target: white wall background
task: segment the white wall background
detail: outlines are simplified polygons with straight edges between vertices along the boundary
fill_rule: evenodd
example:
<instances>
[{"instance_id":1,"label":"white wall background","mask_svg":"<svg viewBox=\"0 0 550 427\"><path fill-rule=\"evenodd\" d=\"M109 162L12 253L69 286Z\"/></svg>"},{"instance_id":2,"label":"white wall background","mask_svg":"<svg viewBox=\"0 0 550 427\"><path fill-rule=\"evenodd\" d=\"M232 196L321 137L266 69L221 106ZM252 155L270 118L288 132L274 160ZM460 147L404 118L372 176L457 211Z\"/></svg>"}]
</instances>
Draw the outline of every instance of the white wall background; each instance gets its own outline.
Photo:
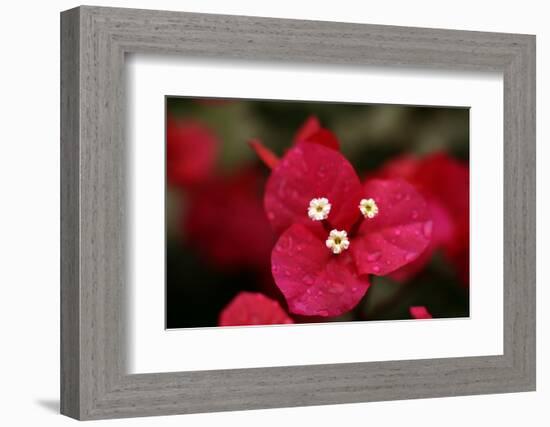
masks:
<instances>
[{"instance_id":1,"label":"white wall background","mask_svg":"<svg viewBox=\"0 0 550 427\"><path fill-rule=\"evenodd\" d=\"M3 371L0 377L0 424L8 426L31 425L50 426L67 425L73 421L58 415L59 301L59 11L76 6L79 2L57 0L48 2L7 2L3 3L1 24L2 56L0 71L0 259L0 314L1 336L0 361ZM548 225L543 221L550 216L548 199L550 172L542 166L550 161L548 145L542 144L549 139L549 125L542 120L550 115L548 84L550 72L550 30L544 1L528 0L510 2L469 0L450 2L419 0L363 2L349 0L329 1L188 0L95 1L99 5L310 19L537 34L538 76L538 237L538 333L538 392L344 405L109 421L109 425L126 426L169 425L207 426L230 425L251 426L314 425L318 426L351 425L463 426L470 424L508 426L549 426L550 378L548 360L550 337L548 331L550 292L544 287L550 278L548 267L543 266L549 255ZM37 109L27 116L26 103L33 98ZM19 303L27 301L26 312L21 312Z\"/></svg>"}]
</instances>

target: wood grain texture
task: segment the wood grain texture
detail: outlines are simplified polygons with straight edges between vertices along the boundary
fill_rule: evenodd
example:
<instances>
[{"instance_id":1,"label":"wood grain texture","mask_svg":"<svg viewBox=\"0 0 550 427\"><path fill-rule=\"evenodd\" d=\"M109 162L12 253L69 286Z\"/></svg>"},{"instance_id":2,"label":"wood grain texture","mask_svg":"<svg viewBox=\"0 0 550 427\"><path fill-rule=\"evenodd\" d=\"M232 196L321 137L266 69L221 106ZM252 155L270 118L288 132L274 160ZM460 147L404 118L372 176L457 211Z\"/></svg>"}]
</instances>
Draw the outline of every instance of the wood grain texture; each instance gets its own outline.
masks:
<instances>
[{"instance_id":1,"label":"wood grain texture","mask_svg":"<svg viewBox=\"0 0 550 427\"><path fill-rule=\"evenodd\" d=\"M80 386L79 375L80 371L79 338L79 252L79 165L79 98L80 94L79 77L79 10L70 10L63 15L61 21L61 77L62 99L60 115L61 119L60 135L61 139L60 155L61 173L61 243L61 337L60 341L61 369L61 412L76 418L80 413Z\"/></svg>"},{"instance_id":2,"label":"wood grain texture","mask_svg":"<svg viewBox=\"0 0 550 427\"><path fill-rule=\"evenodd\" d=\"M61 119L62 257L62 345L61 412L77 419L93 419L311 405L535 390L535 36L231 16L90 7L82 7L62 13ZM296 65L310 63L351 67L371 65L446 69L500 71L504 76L504 355L497 356L191 372L127 375L125 367L125 301L127 282L126 166L124 56L129 53L172 54L197 57L291 62Z\"/></svg>"}]
</instances>

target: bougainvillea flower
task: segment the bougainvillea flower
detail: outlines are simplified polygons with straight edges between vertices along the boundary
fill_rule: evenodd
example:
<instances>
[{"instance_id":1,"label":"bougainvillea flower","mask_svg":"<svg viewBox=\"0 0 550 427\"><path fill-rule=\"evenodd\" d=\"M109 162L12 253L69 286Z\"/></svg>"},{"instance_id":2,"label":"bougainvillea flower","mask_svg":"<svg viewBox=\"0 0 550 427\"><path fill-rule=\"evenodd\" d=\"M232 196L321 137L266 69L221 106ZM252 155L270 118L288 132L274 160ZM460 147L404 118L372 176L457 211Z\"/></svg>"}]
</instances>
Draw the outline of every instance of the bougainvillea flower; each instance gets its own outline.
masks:
<instances>
[{"instance_id":1,"label":"bougainvillea flower","mask_svg":"<svg viewBox=\"0 0 550 427\"><path fill-rule=\"evenodd\" d=\"M442 247L447 257L454 265L464 284L468 286L469 280L469 179L469 172L467 166L443 153L438 153L425 159L422 166L417 173L416 180L419 189L429 197L439 202L447 211L452 219L454 229L450 238L442 242Z\"/></svg>"},{"instance_id":2,"label":"bougainvillea flower","mask_svg":"<svg viewBox=\"0 0 550 427\"><path fill-rule=\"evenodd\" d=\"M340 146L339 142L335 135L329 130L322 127L317 117L311 115L302 125L296 133L292 142L295 144L302 142L307 142L320 144L333 149L339 150Z\"/></svg>"},{"instance_id":3,"label":"bougainvillea flower","mask_svg":"<svg viewBox=\"0 0 550 427\"><path fill-rule=\"evenodd\" d=\"M429 312L425 306L411 306L409 309L410 314L412 318L417 319L430 319L433 317L432 316Z\"/></svg>"},{"instance_id":4,"label":"bougainvillea flower","mask_svg":"<svg viewBox=\"0 0 550 427\"><path fill-rule=\"evenodd\" d=\"M219 144L218 139L210 129L200 122L188 120L181 120L169 116L167 123L167 156L166 158L167 178L170 185L187 187L195 185L209 178L214 170Z\"/></svg>"},{"instance_id":5,"label":"bougainvillea flower","mask_svg":"<svg viewBox=\"0 0 550 427\"><path fill-rule=\"evenodd\" d=\"M261 192L263 185L263 176L259 170L246 168L233 175L215 177L190 194L188 208L183 217L184 234L188 242L192 242L193 247L214 265L227 269L251 268L264 269L269 265L270 255L274 240L274 236L262 206Z\"/></svg>"},{"instance_id":6,"label":"bougainvillea flower","mask_svg":"<svg viewBox=\"0 0 550 427\"><path fill-rule=\"evenodd\" d=\"M254 151L257 155L263 162L267 166L272 169L279 163L279 159L273 152L263 145L259 139L253 139L249 141L249 144Z\"/></svg>"},{"instance_id":7,"label":"bougainvillea flower","mask_svg":"<svg viewBox=\"0 0 550 427\"><path fill-rule=\"evenodd\" d=\"M271 299L259 293L245 292L240 292L221 312L219 318L219 326L234 326L257 325L286 324L291 324L293 321L282 308L277 301Z\"/></svg>"},{"instance_id":8,"label":"bougainvillea flower","mask_svg":"<svg viewBox=\"0 0 550 427\"><path fill-rule=\"evenodd\" d=\"M333 133L327 129L321 127L319 120L314 116L310 116L302 125L293 138L293 142L295 145L301 142L306 142L318 144L337 150L339 150L339 141ZM251 147L266 166L272 169L278 164L279 158L271 150L264 146L259 139L253 139L248 142Z\"/></svg>"},{"instance_id":9,"label":"bougainvillea flower","mask_svg":"<svg viewBox=\"0 0 550 427\"><path fill-rule=\"evenodd\" d=\"M264 198L264 204L269 221L279 238L271 254L272 273L277 285L284 295L292 313L313 316L336 316L350 310L358 303L369 287L368 274L385 275L415 260L426 248L431 238L432 223L426 202L411 185L403 180L371 180L362 186L352 166L340 152L320 144L301 142L288 151L273 170L267 183ZM319 210L319 217L311 213L312 207Z\"/></svg>"},{"instance_id":10,"label":"bougainvillea flower","mask_svg":"<svg viewBox=\"0 0 550 427\"><path fill-rule=\"evenodd\" d=\"M401 177L409 181L427 200L434 224L434 230L431 243L425 253L415 262L393 273L392 277L398 280L406 280L419 272L430 259L435 250L442 248L450 261L454 263L459 273L467 283L469 267L469 174L467 166L444 153L436 153L422 159L408 156L393 159L377 172L376 176L387 178Z\"/></svg>"}]
</instances>

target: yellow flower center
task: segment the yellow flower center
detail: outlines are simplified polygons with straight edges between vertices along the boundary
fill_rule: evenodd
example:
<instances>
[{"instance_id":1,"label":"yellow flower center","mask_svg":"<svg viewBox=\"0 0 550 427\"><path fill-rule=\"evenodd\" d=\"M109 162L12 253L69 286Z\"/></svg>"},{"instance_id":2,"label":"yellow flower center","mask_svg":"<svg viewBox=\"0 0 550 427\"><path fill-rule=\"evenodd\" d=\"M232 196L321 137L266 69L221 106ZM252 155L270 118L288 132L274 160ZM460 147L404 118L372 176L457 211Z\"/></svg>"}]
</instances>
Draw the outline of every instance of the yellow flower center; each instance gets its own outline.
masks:
<instances>
[{"instance_id":1,"label":"yellow flower center","mask_svg":"<svg viewBox=\"0 0 550 427\"><path fill-rule=\"evenodd\" d=\"M348 239L346 231L333 229L331 230L327 239L325 243L326 243L327 248L331 250L335 254L339 254L348 249L350 245L349 239Z\"/></svg>"},{"instance_id":2,"label":"yellow flower center","mask_svg":"<svg viewBox=\"0 0 550 427\"><path fill-rule=\"evenodd\" d=\"M374 199L370 198L368 199L362 199L359 204L359 209L364 217L367 218L371 219L377 216L379 212L379 209Z\"/></svg>"},{"instance_id":3,"label":"yellow flower center","mask_svg":"<svg viewBox=\"0 0 550 427\"><path fill-rule=\"evenodd\" d=\"M308 209L308 216L311 220L316 221L326 220L327 219L331 209L331 205L328 199L324 197L319 198L315 198L310 201Z\"/></svg>"}]
</instances>

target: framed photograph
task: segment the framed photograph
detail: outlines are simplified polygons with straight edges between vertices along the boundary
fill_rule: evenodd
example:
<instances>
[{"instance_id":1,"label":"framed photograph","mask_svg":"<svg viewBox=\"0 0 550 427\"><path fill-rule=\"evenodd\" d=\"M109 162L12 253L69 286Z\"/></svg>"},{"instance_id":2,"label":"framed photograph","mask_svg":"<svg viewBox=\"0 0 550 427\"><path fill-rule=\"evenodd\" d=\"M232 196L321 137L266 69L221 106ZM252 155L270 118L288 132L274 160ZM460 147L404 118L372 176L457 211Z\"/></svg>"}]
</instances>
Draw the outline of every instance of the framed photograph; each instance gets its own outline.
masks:
<instances>
[{"instance_id":1,"label":"framed photograph","mask_svg":"<svg viewBox=\"0 0 550 427\"><path fill-rule=\"evenodd\" d=\"M535 36L528 35L366 25L82 6L61 13L61 413L77 419L131 417L535 390Z\"/></svg>"}]
</instances>

